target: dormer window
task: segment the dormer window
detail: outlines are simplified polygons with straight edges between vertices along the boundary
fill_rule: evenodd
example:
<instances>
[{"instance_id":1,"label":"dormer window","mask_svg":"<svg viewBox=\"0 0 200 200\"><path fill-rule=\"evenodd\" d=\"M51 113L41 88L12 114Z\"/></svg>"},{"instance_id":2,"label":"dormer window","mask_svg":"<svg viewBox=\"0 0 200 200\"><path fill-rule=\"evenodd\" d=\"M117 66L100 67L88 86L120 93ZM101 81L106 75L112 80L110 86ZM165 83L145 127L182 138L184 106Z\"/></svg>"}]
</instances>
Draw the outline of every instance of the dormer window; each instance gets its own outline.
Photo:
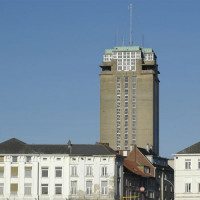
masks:
<instances>
[{"instance_id":1,"label":"dormer window","mask_svg":"<svg viewBox=\"0 0 200 200\"><path fill-rule=\"evenodd\" d=\"M144 172L146 173L150 173L150 167L146 166L144 168Z\"/></svg>"}]
</instances>

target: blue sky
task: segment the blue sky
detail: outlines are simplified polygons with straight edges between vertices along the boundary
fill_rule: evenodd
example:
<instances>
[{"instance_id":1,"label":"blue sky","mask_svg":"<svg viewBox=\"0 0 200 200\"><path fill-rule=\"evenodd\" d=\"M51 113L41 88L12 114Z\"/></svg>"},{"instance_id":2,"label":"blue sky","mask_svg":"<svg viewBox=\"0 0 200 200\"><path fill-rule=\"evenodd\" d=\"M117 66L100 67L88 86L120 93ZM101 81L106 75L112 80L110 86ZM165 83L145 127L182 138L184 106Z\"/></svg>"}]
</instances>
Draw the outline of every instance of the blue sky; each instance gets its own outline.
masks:
<instances>
[{"instance_id":1,"label":"blue sky","mask_svg":"<svg viewBox=\"0 0 200 200\"><path fill-rule=\"evenodd\" d=\"M128 46L129 34L129 16L128 5L133 2L133 39L134 45L141 45L144 35L144 46L153 48L157 55L160 73L160 155L168 157L180 150L200 140L199 128L200 120L200 81L199 77L200 71L199 57L200 47L200 28L199 24L200 14L199 10L200 0L170 0L166 1L154 0L66 0L0 0L0 142L15 137L28 143L49 143L62 144L71 139L72 143L94 143L99 141L99 119L100 101L99 75L102 58L105 49L112 48L116 45L122 45L122 39L125 38L125 42Z\"/></svg>"}]
</instances>

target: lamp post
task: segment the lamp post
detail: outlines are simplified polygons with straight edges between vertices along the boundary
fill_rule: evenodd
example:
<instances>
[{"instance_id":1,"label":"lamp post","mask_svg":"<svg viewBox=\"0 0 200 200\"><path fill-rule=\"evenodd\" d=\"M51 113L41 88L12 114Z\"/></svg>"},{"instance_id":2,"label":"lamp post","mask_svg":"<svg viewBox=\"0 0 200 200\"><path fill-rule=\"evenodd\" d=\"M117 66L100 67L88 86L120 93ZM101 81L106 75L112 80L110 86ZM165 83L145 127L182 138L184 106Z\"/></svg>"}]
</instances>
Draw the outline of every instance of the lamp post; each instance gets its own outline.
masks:
<instances>
[{"instance_id":1,"label":"lamp post","mask_svg":"<svg viewBox=\"0 0 200 200\"><path fill-rule=\"evenodd\" d=\"M145 189L142 185L140 188L141 195L141 199L144 200L145 200L145 196L144 191L145 193Z\"/></svg>"}]
</instances>

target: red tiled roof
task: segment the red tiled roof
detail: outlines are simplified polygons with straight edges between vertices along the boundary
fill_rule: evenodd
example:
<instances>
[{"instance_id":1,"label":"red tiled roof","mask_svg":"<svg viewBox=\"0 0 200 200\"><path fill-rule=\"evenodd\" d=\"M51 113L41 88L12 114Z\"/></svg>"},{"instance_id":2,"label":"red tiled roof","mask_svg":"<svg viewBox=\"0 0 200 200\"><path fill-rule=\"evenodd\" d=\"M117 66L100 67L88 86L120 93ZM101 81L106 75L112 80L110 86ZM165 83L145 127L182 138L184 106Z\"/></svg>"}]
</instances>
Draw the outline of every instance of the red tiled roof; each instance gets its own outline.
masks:
<instances>
[{"instance_id":1,"label":"red tiled roof","mask_svg":"<svg viewBox=\"0 0 200 200\"><path fill-rule=\"evenodd\" d=\"M142 172L137 166L139 165L134 161L130 161L132 160L125 159L124 162L124 167L125 167L132 172L137 175L148 177L154 177L150 174Z\"/></svg>"}]
</instances>

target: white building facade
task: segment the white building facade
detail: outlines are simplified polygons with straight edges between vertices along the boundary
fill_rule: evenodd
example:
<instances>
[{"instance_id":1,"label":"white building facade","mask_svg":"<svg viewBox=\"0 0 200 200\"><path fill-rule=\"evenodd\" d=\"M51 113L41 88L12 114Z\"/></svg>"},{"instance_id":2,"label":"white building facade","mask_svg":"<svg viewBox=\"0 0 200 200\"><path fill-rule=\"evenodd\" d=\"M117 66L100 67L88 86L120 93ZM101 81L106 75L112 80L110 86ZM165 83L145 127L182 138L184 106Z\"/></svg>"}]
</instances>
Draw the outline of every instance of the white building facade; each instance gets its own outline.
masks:
<instances>
[{"instance_id":1,"label":"white building facade","mask_svg":"<svg viewBox=\"0 0 200 200\"><path fill-rule=\"evenodd\" d=\"M30 145L22 142L16 139L11 139L0 144L0 199L3 200L15 200L58 200L81 199L109 199L107 200L121 199L123 193L122 189L123 179L123 158L117 155L108 147L101 144L91 145Z\"/></svg>"},{"instance_id":2,"label":"white building facade","mask_svg":"<svg viewBox=\"0 0 200 200\"><path fill-rule=\"evenodd\" d=\"M199 200L200 198L200 142L199 142L181 151L176 154L174 154L174 159L175 187L175 200Z\"/></svg>"}]
</instances>

